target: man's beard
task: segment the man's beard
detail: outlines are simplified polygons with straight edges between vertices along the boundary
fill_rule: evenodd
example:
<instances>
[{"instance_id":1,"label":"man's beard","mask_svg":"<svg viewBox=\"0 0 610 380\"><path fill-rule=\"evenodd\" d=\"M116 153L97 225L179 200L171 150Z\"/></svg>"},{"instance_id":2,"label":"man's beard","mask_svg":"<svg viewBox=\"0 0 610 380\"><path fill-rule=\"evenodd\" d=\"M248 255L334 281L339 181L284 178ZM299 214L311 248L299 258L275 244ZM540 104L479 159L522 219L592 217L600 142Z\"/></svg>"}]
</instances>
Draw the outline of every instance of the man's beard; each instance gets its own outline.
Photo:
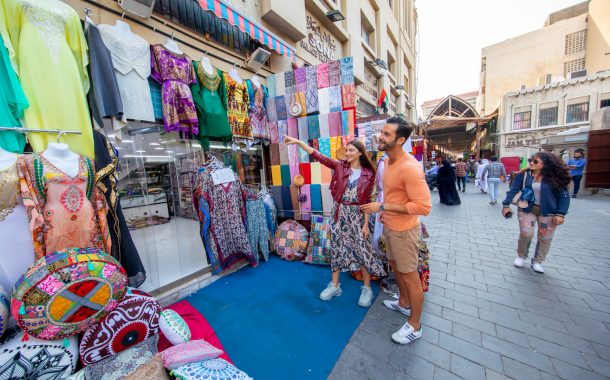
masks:
<instances>
[{"instance_id":1,"label":"man's beard","mask_svg":"<svg viewBox=\"0 0 610 380\"><path fill-rule=\"evenodd\" d=\"M394 143L384 143L383 147L379 146L379 151L386 151L391 149L395 147L396 145L396 141L392 142Z\"/></svg>"}]
</instances>

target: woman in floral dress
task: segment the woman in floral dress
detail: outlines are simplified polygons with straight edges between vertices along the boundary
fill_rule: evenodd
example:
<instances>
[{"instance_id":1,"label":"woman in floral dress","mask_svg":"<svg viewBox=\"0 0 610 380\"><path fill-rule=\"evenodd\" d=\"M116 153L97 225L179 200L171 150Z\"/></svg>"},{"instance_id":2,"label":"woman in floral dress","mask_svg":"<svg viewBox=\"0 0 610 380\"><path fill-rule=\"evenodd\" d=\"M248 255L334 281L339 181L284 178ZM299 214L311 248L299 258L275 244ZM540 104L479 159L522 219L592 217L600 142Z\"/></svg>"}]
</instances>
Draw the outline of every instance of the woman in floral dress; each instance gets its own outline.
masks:
<instances>
[{"instance_id":1,"label":"woman in floral dress","mask_svg":"<svg viewBox=\"0 0 610 380\"><path fill-rule=\"evenodd\" d=\"M330 188L334 203L331 215L332 224L331 229L331 258L332 280L320 295L321 300L327 301L342 294L339 281L340 271L349 271L352 265L359 266L363 274L364 284L358 304L363 307L369 307L374 299L370 284L371 275L382 276L387 275L380 260L374 253L368 221L370 215L361 213L359 205L371 202L375 186L375 169L361 141L355 140L348 142L346 148L346 160L334 160L322 154L305 143L284 135L286 145L297 144L307 153L311 155L322 164L334 170Z\"/></svg>"}]
</instances>

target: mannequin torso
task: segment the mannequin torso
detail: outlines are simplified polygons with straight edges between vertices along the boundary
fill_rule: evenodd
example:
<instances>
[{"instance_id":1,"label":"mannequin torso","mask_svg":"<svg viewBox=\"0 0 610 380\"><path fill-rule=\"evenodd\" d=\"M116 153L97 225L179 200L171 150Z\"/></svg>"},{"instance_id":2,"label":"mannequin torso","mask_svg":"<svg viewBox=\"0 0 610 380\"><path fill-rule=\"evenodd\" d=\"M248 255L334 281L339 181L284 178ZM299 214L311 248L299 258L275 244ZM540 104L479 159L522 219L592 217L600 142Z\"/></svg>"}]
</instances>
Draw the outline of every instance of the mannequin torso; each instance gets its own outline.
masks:
<instances>
[{"instance_id":1,"label":"mannequin torso","mask_svg":"<svg viewBox=\"0 0 610 380\"><path fill-rule=\"evenodd\" d=\"M235 68L233 68L229 73L230 77L236 82L240 84L244 83L243 82L242 78L240 77Z\"/></svg>"},{"instance_id":2,"label":"mannequin torso","mask_svg":"<svg viewBox=\"0 0 610 380\"><path fill-rule=\"evenodd\" d=\"M46 150L42 152L42 156L62 172L71 177L75 177L78 175L80 167L80 156L70 150L68 145L63 143L49 143Z\"/></svg>"},{"instance_id":3,"label":"mannequin torso","mask_svg":"<svg viewBox=\"0 0 610 380\"><path fill-rule=\"evenodd\" d=\"M259 88L261 85L257 76L255 75L253 76L251 81L253 85L257 88Z\"/></svg>"},{"instance_id":4,"label":"mannequin torso","mask_svg":"<svg viewBox=\"0 0 610 380\"><path fill-rule=\"evenodd\" d=\"M18 156L16 154L6 151L1 148L0 149L0 170L4 170L12 166L16 161Z\"/></svg>"},{"instance_id":5,"label":"mannequin torso","mask_svg":"<svg viewBox=\"0 0 610 380\"><path fill-rule=\"evenodd\" d=\"M177 54L184 54L178 47L177 43L172 39L168 39L166 43L166 44L163 45L165 48Z\"/></svg>"},{"instance_id":6,"label":"mannequin torso","mask_svg":"<svg viewBox=\"0 0 610 380\"><path fill-rule=\"evenodd\" d=\"M120 20L117 20L114 26L112 26L113 30L117 33L126 38L133 39L137 37L131 30L129 24Z\"/></svg>"},{"instance_id":7,"label":"mannequin torso","mask_svg":"<svg viewBox=\"0 0 610 380\"><path fill-rule=\"evenodd\" d=\"M213 75L214 75L214 69L209 59L205 56L203 56L201 60L201 65L202 67L208 74Z\"/></svg>"}]
</instances>

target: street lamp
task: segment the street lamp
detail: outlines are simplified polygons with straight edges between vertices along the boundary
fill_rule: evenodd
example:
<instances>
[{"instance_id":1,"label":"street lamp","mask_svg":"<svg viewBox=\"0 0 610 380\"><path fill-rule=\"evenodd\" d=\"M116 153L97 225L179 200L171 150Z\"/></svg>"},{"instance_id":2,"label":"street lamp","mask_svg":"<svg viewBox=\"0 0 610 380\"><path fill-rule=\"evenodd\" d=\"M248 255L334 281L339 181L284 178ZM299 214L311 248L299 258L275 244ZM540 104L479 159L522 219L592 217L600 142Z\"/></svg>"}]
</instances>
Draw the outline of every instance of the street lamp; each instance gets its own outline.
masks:
<instances>
[{"instance_id":1,"label":"street lamp","mask_svg":"<svg viewBox=\"0 0 610 380\"><path fill-rule=\"evenodd\" d=\"M339 10L333 10L326 13L326 17L332 22L336 22L340 21L345 20L345 18Z\"/></svg>"}]
</instances>

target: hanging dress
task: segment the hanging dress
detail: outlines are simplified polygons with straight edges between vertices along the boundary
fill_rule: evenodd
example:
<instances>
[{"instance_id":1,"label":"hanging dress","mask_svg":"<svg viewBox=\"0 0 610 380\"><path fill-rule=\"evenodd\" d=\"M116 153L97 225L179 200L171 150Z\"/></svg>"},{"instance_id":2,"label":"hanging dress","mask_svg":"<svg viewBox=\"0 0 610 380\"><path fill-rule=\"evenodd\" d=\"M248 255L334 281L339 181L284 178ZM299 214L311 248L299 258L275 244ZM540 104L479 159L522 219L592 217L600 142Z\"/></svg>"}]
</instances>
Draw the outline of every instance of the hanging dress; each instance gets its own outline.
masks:
<instances>
[{"instance_id":1,"label":"hanging dress","mask_svg":"<svg viewBox=\"0 0 610 380\"><path fill-rule=\"evenodd\" d=\"M229 122L236 142L242 142L251 145L253 142L252 128L248 114L248 106L250 102L248 92L247 86L245 83L241 84L237 83L228 73L224 73L225 84L227 91L228 115ZM245 140L251 140L249 143Z\"/></svg>"},{"instance_id":2,"label":"hanging dress","mask_svg":"<svg viewBox=\"0 0 610 380\"><path fill-rule=\"evenodd\" d=\"M151 61L152 69L152 77L163 85L163 108L164 122L166 131L180 131L194 134L198 134L198 120L191 90L189 86L196 83L196 77L193 64L191 58L185 54L178 54L169 50L162 45L153 45Z\"/></svg>"},{"instance_id":3,"label":"hanging dress","mask_svg":"<svg viewBox=\"0 0 610 380\"><path fill-rule=\"evenodd\" d=\"M250 105L248 113L251 125L253 137L257 140L260 139L267 146L270 142L270 134L268 125L265 101L268 96L267 93L267 88L261 84L258 88L251 80L246 80L249 95Z\"/></svg>"},{"instance_id":4,"label":"hanging dress","mask_svg":"<svg viewBox=\"0 0 610 380\"><path fill-rule=\"evenodd\" d=\"M8 52L4 45L0 43L0 53L1 57L0 68L0 126L13 127L20 127L19 118L23 117L23 112L29 105L9 59ZM20 132L3 130L5 131L0 131L0 148L13 153L22 153L26 144L25 137Z\"/></svg>"},{"instance_id":5,"label":"hanging dress","mask_svg":"<svg viewBox=\"0 0 610 380\"><path fill-rule=\"evenodd\" d=\"M72 134L60 137L60 142L69 144L74 152L92 157L94 153L93 144L91 119L86 97L89 89L87 46L78 14L72 7L60 1L36 0L0 0L0 34L8 50L11 63L29 103L22 120L24 127L35 129L53 129L81 131L81 135ZM45 150L49 142L56 142L56 135L45 133L30 133L28 137L33 149L38 152Z\"/></svg>"},{"instance_id":6,"label":"hanging dress","mask_svg":"<svg viewBox=\"0 0 610 380\"><path fill-rule=\"evenodd\" d=\"M20 192L20 184L16 162L9 167L0 171L0 241L2 245L0 252L0 285L8 292L21 276L34 262L34 249L31 232L29 228L26 208L23 204Z\"/></svg>"},{"instance_id":7,"label":"hanging dress","mask_svg":"<svg viewBox=\"0 0 610 380\"><path fill-rule=\"evenodd\" d=\"M213 137L221 140L225 146L229 143L233 134L227 118L227 99L224 79L220 70L214 67L212 76L203 68L200 62L193 62L194 70L197 74L198 78L197 83L193 84L191 88L199 122L199 130L198 141L205 151L209 150L210 142L209 138Z\"/></svg>"},{"instance_id":8,"label":"hanging dress","mask_svg":"<svg viewBox=\"0 0 610 380\"><path fill-rule=\"evenodd\" d=\"M75 247L84 248L90 247L99 249L105 252L111 252L111 243L106 216L106 204L104 196L95 186L95 171L93 159L82 155L79 159L79 173L74 177L69 176L58 169L41 154L22 155L17 165L19 172L21 192L24 204L26 208L34 245L35 259L39 259L50 253L62 249Z\"/></svg>"}]
</instances>

